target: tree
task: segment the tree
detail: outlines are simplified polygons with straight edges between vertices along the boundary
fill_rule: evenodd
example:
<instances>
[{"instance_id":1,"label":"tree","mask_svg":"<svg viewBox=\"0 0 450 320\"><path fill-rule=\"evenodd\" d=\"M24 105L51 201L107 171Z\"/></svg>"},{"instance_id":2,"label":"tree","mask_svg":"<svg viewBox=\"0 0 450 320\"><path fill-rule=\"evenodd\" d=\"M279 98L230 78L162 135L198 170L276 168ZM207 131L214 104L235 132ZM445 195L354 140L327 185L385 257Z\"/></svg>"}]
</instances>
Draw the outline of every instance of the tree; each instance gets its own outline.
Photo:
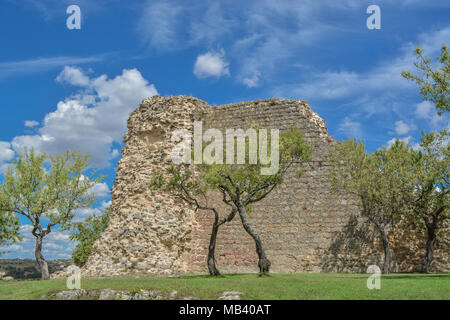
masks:
<instances>
[{"instance_id":1,"label":"tree","mask_svg":"<svg viewBox=\"0 0 450 320\"><path fill-rule=\"evenodd\" d=\"M220 226L230 221L234 218L236 211L232 208L226 217L220 217L219 211L216 206L209 205L208 191L210 190L203 180L196 177L196 173L187 167L172 165L166 171L168 178L160 171L155 175L150 184L151 188L165 191L171 193L188 204L194 207L195 211L199 210L207 210L213 212L214 216L214 220L208 248L207 265L209 274L214 276L221 275L216 265L215 256L215 252L217 236Z\"/></svg>"},{"instance_id":2,"label":"tree","mask_svg":"<svg viewBox=\"0 0 450 320\"><path fill-rule=\"evenodd\" d=\"M108 207L103 214L99 215L90 215L86 220L82 222L78 222L73 224L73 230L70 234L70 239L73 241L79 241L72 253L72 259L76 265L81 267L87 262L88 258L91 253L93 244L97 240L108 225L109 220L110 216L110 208Z\"/></svg>"},{"instance_id":3,"label":"tree","mask_svg":"<svg viewBox=\"0 0 450 320\"><path fill-rule=\"evenodd\" d=\"M372 153L366 152L364 143L352 138L339 143L334 147L330 149L330 158L331 166L329 177L332 187L332 192L353 194L358 197L362 215L366 217L375 227L381 238L384 251L383 273L389 273L392 259L389 239L387 233L388 228L395 222L395 218L405 209L405 198L401 183L402 171L407 167L405 163L408 158L408 146L398 140L388 148L384 147Z\"/></svg>"},{"instance_id":4,"label":"tree","mask_svg":"<svg viewBox=\"0 0 450 320\"><path fill-rule=\"evenodd\" d=\"M441 55L437 60L441 64L439 69L433 69L430 58L424 57L424 50L419 47L415 49L416 58L415 67L423 74L419 75L416 75L406 71L402 71L402 76L417 83L420 87L420 92L422 95L423 100L430 101L436 105L439 115L442 115L444 111L449 111L450 109L449 101L450 89L450 58L447 46L443 44L441 51Z\"/></svg>"},{"instance_id":5,"label":"tree","mask_svg":"<svg viewBox=\"0 0 450 320\"><path fill-rule=\"evenodd\" d=\"M449 190L448 188L450 180L449 174L450 162L450 156L449 133L446 129L439 133L432 132L427 134L423 131L419 150L411 150L412 156L412 169L407 171L406 181L409 181L410 188L408 194L408 205L414 221L424 226L427 234L426 248L422 263L421 272L428 272L433 256L434 247L437 240L439 231L445 226L450 217L449 204Z\"/></svg>"},{"instance_id":6,"label":"tree","mask_svg":"<svg viewBox=\"0 0 450 320\"><path fill-rule=\"evenodd\" d=\"M74 216L74 209L91 206L95 201L94 194L89 191L94 185L103 179L103 177L93 178L94 170L89 178L81 174L87 169L89 156L80 153L68 151L64 154L58 154L54 156L48 156L44 153L36 154L32 148L30 152L26 150L13 161L13 165L6 170L4 182L0 185L0 207L3 212L13 213L27 218L33 227L32 234L36 239L35 256L41 272L43 280L49 279L48 265L42 254L43 239L51 232L53 227L59 225L64 229L69 228L70 223ZM50 163L46 169L46 161Z\"/></svg>"},{"instance_id":7,"label":"tree","mask_svg":"<svg viewBox=\"0 0 450 320\"><path fill-rule=\"evenodd\" d=\"M3 202L0 198L0 246L9 245L16 242L23 240L19 233L20 227L20 222L15 214L7 211L3 211L1 204ZM0 258L2 254L0 251Z\"/></svg>"},{"instance_id":8,"label":"tree","mask_svg":"<svg viewBox=\"0 0 450 320\"><path fill-rule=\"evenodd\" d=\"M413 220L424 225L427 235L426 252L422 262L422 272L428 272L433 256L434 247L437 239L437 234L449 218L448 207L448 185L449 179L448 175L449 161L449 134L447 130L443 130L439 133L422 133L420 150L412 150L413 165L406 179L412 188L407 193L410 199L409 204L412 214ZM450 57L447 46L443 45L441 51L441 55L438 60L440 67L433 69L430 58L424 57L424 51L419 47L414 50L418 61L414 65L423 75L416 75L403 71L402 76L415 82L419 85L423 100L434 102L440 116L445 111L449 111L450 75Z\"/></svg>"},{"instance_id":9,"label":"tree","mask_svg":"<svg viewBox=\"0 0 450 320\"><path fill-rule=\"evenodd\" d=\"M207 263L211 274L218 274L214 259L215 242L218 230L221 225L232 220L238 213L245 230L254 240L258 257L258 265L261 275L268 274L271 264L266 255L262 241L258 233L251 225L248 218L248 213L252 204L262 200L281 184L284 176L293 164L309 160L311 150L305 141L301 132L297 129L292 128L280 134L279 141L271 141L267 143L266 148L279 153L278 162L278 168L275 172L268 174L260 174L266 165L261 162L261 157L256 161L249 161L252 153L257 151L250 146L250 137L245 143L245 161L239 165L237 160L233 164L204 163L196 167L200 173L196 175L189 167L175 166L170 167L167 171L169 178L165 180L164 175L159 174L154 182L159 186L166 186L166 190L174 191L174 194L189 204L194 205L196 209L204 209L214 211L215 217L211 236ZM228 214L220 219L219 214L216 208L207 204L207 192L212 190L220 193L223 201L230 209ZM261 137L259 128L254 137ZM259 139L255 146L261 146ZM260 147L259 154L264 153ZM238 155L233 156L235 161ZM224 156L228 150L221 154ZM204 200L204 205L199 201Z\"/></svg>"}]
</instances>

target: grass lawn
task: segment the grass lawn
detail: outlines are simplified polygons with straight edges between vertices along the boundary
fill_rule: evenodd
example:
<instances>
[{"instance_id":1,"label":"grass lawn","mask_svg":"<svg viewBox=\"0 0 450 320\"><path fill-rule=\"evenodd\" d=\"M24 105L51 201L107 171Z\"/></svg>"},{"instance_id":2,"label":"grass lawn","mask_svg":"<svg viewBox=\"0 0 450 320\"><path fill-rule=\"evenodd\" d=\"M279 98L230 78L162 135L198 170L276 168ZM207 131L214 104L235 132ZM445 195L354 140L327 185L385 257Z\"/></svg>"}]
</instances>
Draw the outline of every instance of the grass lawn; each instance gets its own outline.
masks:
<instances>
[{"instance_id":1,"label":"grass lawn","mask_svg":"<svg viewBox=\"0 0 450 320\"><path fill-rule=\"evenodd\" d=\"M242 293L241 299L283 299L287 300L300 299L441 299L450 300L450 274L393 274L381 277L381 290L369 290L366 286L366 282L369 275L363 274L273 274L268 277L259 277L253 274L234 274L217 277L203 276L183 276L175 278L158 277L145 275L104 279L83 279L80 286L85 290L104 289L108 288L134 291L138 289L156 289L169 296L170 291L177 290L179 297L193 296L198 299L217 299L223 291L238 291ZM51 280L47 281L31 280L15 281L0 281L0 299L39 299L46 295L53 295L60 291L66 290L65 280Z\"/></svg>"}]
</instances>

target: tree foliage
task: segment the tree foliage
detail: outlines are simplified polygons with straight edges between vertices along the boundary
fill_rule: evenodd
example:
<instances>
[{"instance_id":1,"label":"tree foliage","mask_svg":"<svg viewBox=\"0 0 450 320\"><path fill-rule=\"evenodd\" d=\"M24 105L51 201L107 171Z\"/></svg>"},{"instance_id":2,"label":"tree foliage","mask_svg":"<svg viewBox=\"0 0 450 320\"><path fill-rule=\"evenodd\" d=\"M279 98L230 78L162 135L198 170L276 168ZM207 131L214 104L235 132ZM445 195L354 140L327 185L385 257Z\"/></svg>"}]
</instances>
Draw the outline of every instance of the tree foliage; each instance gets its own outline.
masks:
<instances>
[{"instance_id":1,"label":"tree foliage","mask_svg":"<svg viewBox=\"0 0 450 320\"><path fill-rule=\"evenodd\" d=\"M211 210L216 215L211 236L208 260L208 266L211 274L219 274L214 261L215 240L219 226L233 219L239 213L243 227L255 242L257 252L259 259L260 274L267 274L271 264L267 257L261 240L257 232L253 229L248 220L248 213L252 204L263 199L273 191L275 187L281 184L284 176L294 163L307 161L312 151L304 139L302 132L294 127L280 134L278 147L271 148L273 141L269 141L267 149L279 153L278 159L279 164L278 169L274 174L262 175L261 170L265 165L258 159L255 163L249 162L250 152L250 146L246 139L246 161L242 164L226 164L224 151L224 164L213 163L196 165L197 171L193 171L189 166L171 166L165 173L161 172L157 173L152 180L151 186L171 192L197 209ZM217 209L208 203L208 191L216 191L222 195L222 200L229 208L228 213L221 218Z\"/></svg>"},{"instance_id":2,"label":"tree foliage","mask_svg":"<svg viewBox=\"0 0 450 320\"><path fill-rule=\"evenodd\" d=\"M386 233L387 228L395 228L395 223L397 219L405 218L424 228L427 237L426 250L422 264L422 271L427 273L433 258L434 247L439 235L439 231L445 228L449 219L449 192L448 187L449 179L450 158L449 134L446 129L438 133L423 133L419 147L415 149L410 145L398 140L389 147L383 147L376 151L371 153L366 152L363 143L356 140L345 140L331 150L332 168L329 175L333 191L337 193L350 193L355 195L359 198L362 212L380 233L385 251L385 260L383 269L385 273L389 272L390 266L390 249L389 240Z\"/></svg>"},{"instance_id":3,"label":"tree foliage","mask_svg":"<svg viewBox=\"0 0 450 320\"><path fill-rule=\"evenodd\" d=\"M19 220L15 214L10 212L4 211L3 212L0 206L0 246L10 245L14 243L18 242L22 240L22 238L19 233L20 229L20 224ZM0 258L4 252L0 252ZM2 202L0 199L0 205Z\"/></svg>"},{"instance_id":4,"label":"tree foliage","mask_svg":"<svg viewBox=\"0 0 450 320\"><path fill-rule=\"evenodd\" d=\"M367 153L364 143L355 139L347 139L330 149L330 158L331 166L329 177L332 187L331 192L352 194L358 197L362 214L374 225L382 240L384 252L384 260L383 273L390 273L391 252L387 229L392 226L396 219L403 211L405 207L405 195L402 183L403 171L407 167L409 150L406 144L398 140L389 147L383 147L375 152Z\"/></svg>"},{"instance_id":5,"label":"tree foliage","mask_svg":"<svg viewBox=\"0 0 450 320\"><path fill-rule=\"evenodd\" d=\"M42 254L42 239L51 232L53 227L58 226L68 230L76 209L91 206L95 201L94 195L90 190L94 185L103 179L103 177L94 178L94 173L93 169L89 177L82 174L87 169L89 156L76 152L68 152L49 157L46 153L36 154L32 148L30 151L26 150L10 165L4 176L4 180L0 187L0 205L1 211L23 216L28 219L32 226L32 234L36 238L35 257L40 267L43 279L49 279L48 266Z\"/></svg>"},{"instance_id":6,"label":"tree foliage","mask_svg":"<svg viewBox=\"0 0 450 320\"><path fill-rule=\"evenodd\" d=\"M422 133L421 143L418 150L411 150L412 165L409 170L405 171L404 184L409 187L407 194L409 213L415 223L424 227L427 235L426 252L423 259L422 266L422 271L427 273L432 261L434 248L440 230L444 228L450 217L449 202L449 188L450 154L449 133L446 129L438 133L434 132L430 133Z\"/></svg>"},{"instance_id":7,"label":"tree foliage","mask_svg":"<svg viewBox=\"0 0 450 320\"><path fill-rule=\"evenodd\" d=\"M73 224L73 230L70 234L70 240L78 242L75 248L72 253L72 259L76 265L81 267L86 263L88 258L91 253L94 242L98 239L101 234L106 228L108 224L110 216L110 208L107 208L103 214L99 215L93 215L89 216L86 220L82 222L78 222Z\"/></svg>"},{"instance_id":8,"label":"tree foliage","mask_svg":"<svg viewBox=\"0 0 450 320\"><path fill-rule=\"evenodd\" d=\"M402 76L417 83L420 87L420 92L422 95L423 100L429 101L435 104L439 114L442 115L444 111L449 111L450 109L449 101L450 91L450 58L447 46L443 45L441 50L441 54L438 60L440 67L433 69L432 63L431 59L424 56L424 50L418 46L415 50L416 60L415 65L420 74L415 74L405 71L402 72Z\"/></svg>"}]
</instances>

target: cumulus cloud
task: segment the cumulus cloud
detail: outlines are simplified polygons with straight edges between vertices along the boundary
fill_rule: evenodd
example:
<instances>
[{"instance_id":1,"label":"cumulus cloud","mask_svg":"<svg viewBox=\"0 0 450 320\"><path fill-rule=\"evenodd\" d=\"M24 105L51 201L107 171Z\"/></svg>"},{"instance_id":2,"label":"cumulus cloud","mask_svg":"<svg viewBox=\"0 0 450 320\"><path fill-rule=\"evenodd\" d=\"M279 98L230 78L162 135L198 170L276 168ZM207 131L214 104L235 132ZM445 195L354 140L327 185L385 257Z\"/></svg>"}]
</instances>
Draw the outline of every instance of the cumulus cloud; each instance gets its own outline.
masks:
<instances>
[{"instance_id":1,"label":"cumulus cloud","mask_svg":"<svg viewBox=\"0 0 450 320\"><path fill-rule=\"evenodd\" d=\"M7 163L14 159L15 153L10 143L4 141L0 141L0 173L2 173L5 171L8 164Z\"/></svg>"},{"instance_id":2,"label":"cumulus cloud","mask_svg":"<svg viewBox=\"0 0 450 320\"><path fill-rule=\"evenodd\" d=\"M29 128L31 128L35 127L39 125L39 122L38 121L30 120L26 120L24 123L25 126Z\"/></svg>"},{"instance_id":3,"label":"cumulus cloud","mask_svg":"<svg viewBox=\"0 0 450 320\"><path fill-rule=\"evenodd\" d=\"M14 152L11 148L11 144L8 142L0 141L0 163L3 162L12 160L14 156Z\"/></svg>"},{"instance_id":4,"label":"cumulus cloud","mask_svg":"<svg viewBox=\"0 0 450 320\"><path fill-rule=\"evenodd\" d=\"M201 79L209 77L213 77L218 78L222 76L230 74L228 62L225 61L225 51L222 49L216 52L214 51L210 51L204 54L199 55L196 60L194 68L194 75Z\"/></svg>"},{"instance_id":5,"label":"cumulus cloud","mask_svg":"<svg viewBox=\"0 0 450 320\"><path fill-rule=\"evenodd\" d=\"M400 120L395 122L395 130L397 134L402 135L409 133L411 131L416 129L416 126L413 124L407 124L402 120Z\"/></svg>"},{"instance_id":6,"label":"cumulus cloud","mask_svg":"<svg viewBox=\"0 0 450 320\"><path fill-rule=\"evenodd\" d=\"M56 81L61 82L66 82L72 85L77 86L88 86L90 82L90 81L89 77L84 74L80 69L72 67L66 66L65 66L62 72L57 76Z\"/></svg>"},{"instance_id":7,"label":"cumulus cloud","mask_svg":"<svg viewBox=\"0 0 450 320\"><path fill-rule=\"evenodd\" d=\"M75 216L74 217L73 222L79 222L83 221L88 217L92 215L101 215L105 210L107 208L111 206L111 202L110 200L108 201L102 201L99 206L92 208L81 208L74 211Z\"/></svg>"},{"instance_id":8,"label":"cumulus cloud","mask_svg":"<svg viewBox=\"0 0 450 320\"><path fill-rule=\"evenodd\" d=\"M94 193L95 198L100 199L107 197L110 191L108 186L107 184L103 182L98 182L100 183L96 183L90 191L93 195Z\"/></svg>"},{"instance_id":9,"label":"cumulus cloud","mask_svg":"<svg viewBox=\"0 0 450 320\"><path fill-rule=\"evenodd\" d=\"M120 143L125 132L127 119L131 111L135 109L143 98L155 95L157 91L154 86L148 83L137 69L123 70L121 74L111 79L104 75L94 78L90 78L80 69L73 67L65 67L63 71L58 75L57 80L81 87L82 91L57 103L56 110L46 115L36 134L18 136L14 138L11 144L15 152L20 152L25 147L33 147L38 151L45 151L52 154L56 152L63 152L67 149L78 150L90 154L91 158L90 162L93 167L101 168L109 166L109 162L118 152L111 148L114 142Z\"/></svg>"}]
</instances>

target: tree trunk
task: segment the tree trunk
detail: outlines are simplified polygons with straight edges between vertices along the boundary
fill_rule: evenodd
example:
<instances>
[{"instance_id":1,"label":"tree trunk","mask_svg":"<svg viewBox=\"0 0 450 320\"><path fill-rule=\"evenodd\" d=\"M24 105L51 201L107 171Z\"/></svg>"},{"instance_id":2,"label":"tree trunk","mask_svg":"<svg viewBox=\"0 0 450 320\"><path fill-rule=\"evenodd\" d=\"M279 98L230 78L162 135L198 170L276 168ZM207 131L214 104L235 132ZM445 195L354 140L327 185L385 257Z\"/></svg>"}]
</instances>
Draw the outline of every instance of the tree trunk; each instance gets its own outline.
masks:
<instances>
[{"instance_id":1,"label":"tree trunk","mask_svg":"<svg viewBox=\"0 0 450 320\"><path fill-rule=\"evenodd\" d=\"M428 232L428 238L426 244L426 252L424 257L423 257L421 273L427 273L431 264L433 257L434 245L436 241L436 237L435 230L429 227Z\"/></svg>"},{"instance_id":2,"label":"tree trunk","mask_svg":"<svg viewBox=\"0 0 450 320\"><path fill-rule=\"evenodd\" d=\"M47 261L44 258L41 252L42 250L42 243L43 237L39 236L36 237L35 257L38 264L41 272L41 276L42 280L48 280L50 279Z\"/></svg>"},{"instance_id":3,"label":"tree trunk","mask_svg":"<svg viewBox=\"0 0 450 320\"><path fill-rule=\"evenodd\" d=\"M389 241L386 233L383 227L380 227L380 232L382 240L384 251L384 257L383 272L384 274L388 274L390 273L391 259L392 261L391 254L391 253Z\"/></svg>"},{"instance_id":4,"label":"tree trunk","mask_svg":"<svg viewBox=\"0 0 450 320\"><path fill-rule=\"evenodd\" d=\"M210 275L217 276L215 275L220 275L220 273L216 266L215 256L215 252L217 235L219 228L218 222L218 218L217 216L213 225L210 241L208 254L207 261L208 268Z\"/></svg>"},{"instance_id":5,"label":"tree trunk","mask_svg":"<svg viewBox=\"0 0 450 320\"><path fill-rule=\"evenodd\" d=\"M265 252L262 242L259 236L256 232L250 225L244 208L240 206L239 211L240 217L244 228L248 234L252 237L255 242L256 246L256 251L258 255L259 260L258 265L260 271L260 275L267 275L270 269L271 263L267 258Z\"/></svg>"}]
</instances>

